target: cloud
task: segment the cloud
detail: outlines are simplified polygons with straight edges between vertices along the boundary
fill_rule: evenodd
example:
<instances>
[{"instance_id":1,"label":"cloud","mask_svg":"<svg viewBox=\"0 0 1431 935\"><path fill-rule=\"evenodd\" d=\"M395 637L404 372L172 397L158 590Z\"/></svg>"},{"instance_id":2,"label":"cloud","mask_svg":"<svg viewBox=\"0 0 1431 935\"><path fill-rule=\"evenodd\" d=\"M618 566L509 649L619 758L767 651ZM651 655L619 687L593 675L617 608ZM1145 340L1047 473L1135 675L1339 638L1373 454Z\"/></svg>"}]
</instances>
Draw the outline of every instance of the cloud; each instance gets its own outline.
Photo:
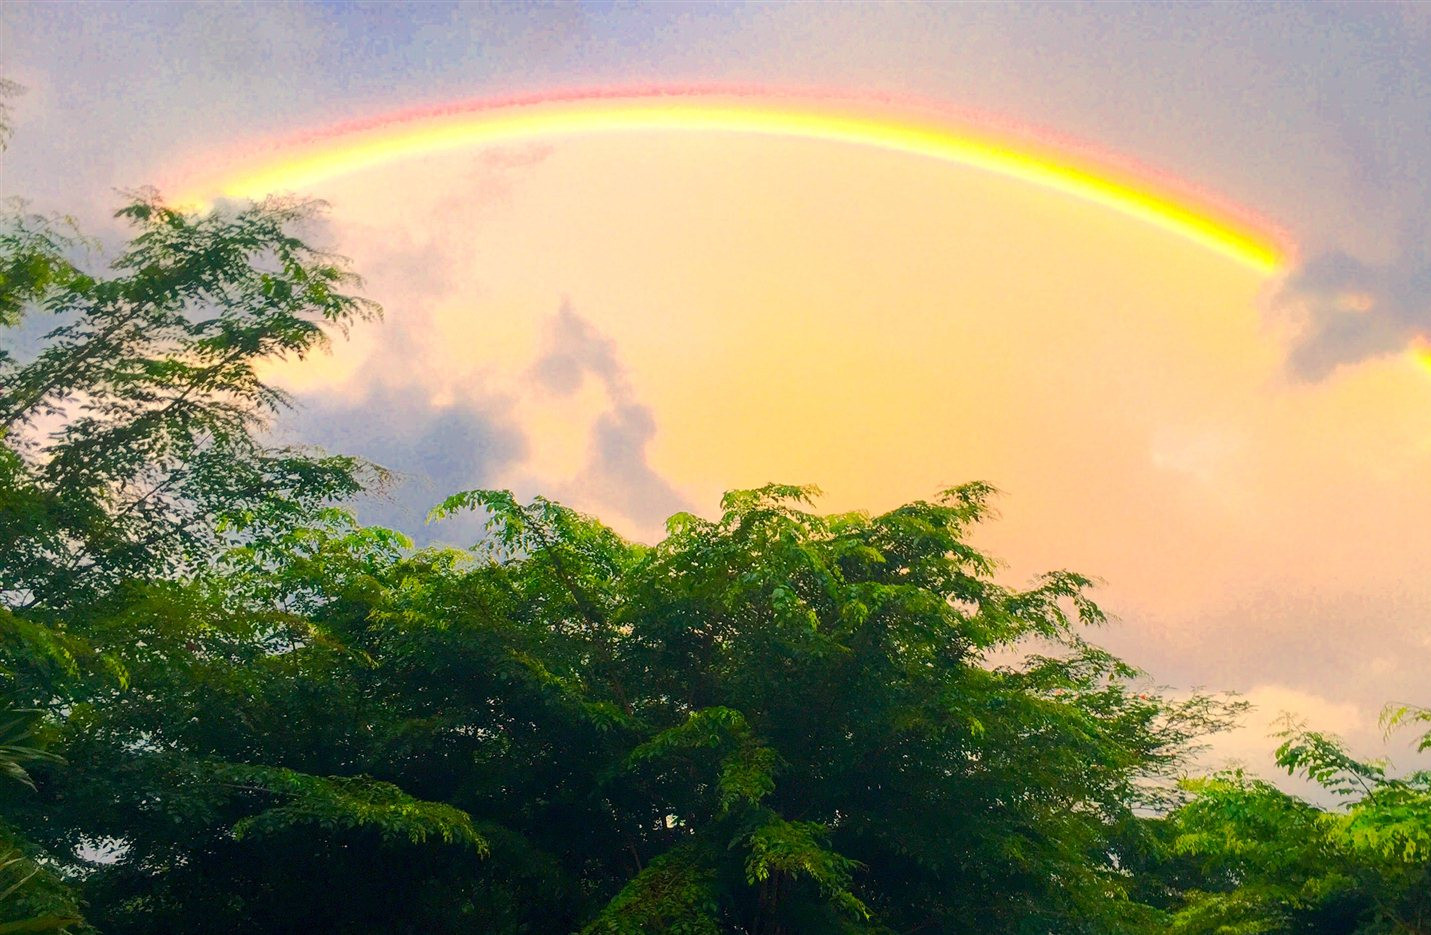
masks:
<instances>
[{"instance_id":1,"label":"cloud","mask_svg":"<svg viewBox=\"0 0 1431 935\"><path fill-rule=\"evenodd\" d=\"M481 405L463 401L437 406L420 388L377 383L357 398L329 393L302 396L299 409L284 423L285 433L335 452L359 455L398 473L392 489L360 499L355 508L363 521L402 530L420 544L442 541L465 545L481 537L480 519L464 517L446 521L440 526L425 526L426 512L448 495L462 490L500 485L504 470L526 457L527 441L522 431L503 418L500 400Z\"/></svg>"},{"instance_id":2,"label":"cloud","mask_svg":"<svg viewBox=\"0 0 1431 935\"><path fill-rule=\"evenodd\" d=\"M591 457L579 479L588 489L643 526L655 526L674 513L691 510L690 504L661 476L648 464L646 448L656 433L656 425L649 408L641 405L624 404L615 406L597 420L591 435Z\"/></svg>"},{"instance_id":3,"label":"cloud","mask_svg":"<svg viewBox=\"0 0 1431 935\"><path fill-rule=\"evenodd\" d=\"M600 380L616 403L628 402L631 394L624 370L618 359L614 342L602 334L589 322L576 314L567 300L563 302L550 325L545 349L531 369L531 374L541 386L560 396L569 396L577 391L588 374Z\"/></svg>"},{"instance_id":4,"label":"cloud","mask_svg":"<svg viewBox=\"0 0 1431 935\"><path fill-rule=\"evenodd\" d=\"M1277 303L1299 312L1306 326L1289 353L1289 370L1304 380L1319 380L1346 366L1401 352L1431 335L1431 155L1431 97L1425 92L1431 73L1431 33L1413 28L1417 17L1408 10L1357 11L1360 29L1344 31L1337 43L1337 67L1318 67L1309 93L1320 138L1317 148L1301 157L1302 163L1332 166L1336 174L1324 187L1307 178L1302 184L1305 207L1288 210L1287 218L1312 217L1332 207L1337 212L1313 225L1303 218L1294 228L1309 246L1306 258L1289 276Z\"/></svg>"},{"instance_id":5,"label":"cloud","mask_svg":"<svg viewBox=\"0 0 1431 935\"><path fill-rule=\"evenodd\" d=\"M426 353L414 331L432 327L421 303L409 314L381 325L386 335L355 374L338 384L298 394L299 408L282 422L280 440L316 444L328 450L362 456L397 473L393 487L356 504L362 520L399 529L421 544L438 541L467 545L481 537L480 517L457 517L430 528L423 521L429 509L453 492L480 487L515 487L520 495L541 493L602 514L619 513L639 535L656 534L668 515L691 508L678 491L649 464L647 450L658 429L651 409L637 399L613 341L564 303L551 319L536 358L525 367L526 380L509 393L414 380L411 363ZM533 460L534 427L523 420L535 396L557 397L565 409L582 409L579 390L593 388L601 407L577 424L586 426L585 450L574 472L563 478ZM540 430L562 431L574 412ZM393 264L406 268L402 256L394 255Z\"/></svg>"},{"instance_id":6,"label":"cloud","mask_svg":"<svg viewBox=\"0 0 1431 935\"><path fill-rule=\"evenodd\" d=\"M1305 314L1306 329L1291 351L1288 363L1295 374L1307 380L1321 380L1339 367L1405 350L1408 346L1431 337L1431 254L1425 242L1431 226L1424 223L1409 225L1396 257L1383 264L1368 263L1341 251L1330 251L1309 259L1290 276L1278 300Z\"/></svg>"},{"instance_id":7,"label":"cloud","mask_svg":"<svg viewBox=\"0 0 1431 935\"><path fill-rule=\"evenodd\" d=\"M670 514L691 509L687 501L649 464L647 448L658 430L651 408L636 401L625 370L618 357L614 342L573 311L569 302L564 302L550 323L545 349L529 370L534 381L549 393L566 398L578 393L588 376L597 380L607 396L607 408L596 418L590 430L586 460L574 478L563 486L562 494L583 500L592 499L616 510L647 530L656 529Z\"/></svg>"}]
</instances>

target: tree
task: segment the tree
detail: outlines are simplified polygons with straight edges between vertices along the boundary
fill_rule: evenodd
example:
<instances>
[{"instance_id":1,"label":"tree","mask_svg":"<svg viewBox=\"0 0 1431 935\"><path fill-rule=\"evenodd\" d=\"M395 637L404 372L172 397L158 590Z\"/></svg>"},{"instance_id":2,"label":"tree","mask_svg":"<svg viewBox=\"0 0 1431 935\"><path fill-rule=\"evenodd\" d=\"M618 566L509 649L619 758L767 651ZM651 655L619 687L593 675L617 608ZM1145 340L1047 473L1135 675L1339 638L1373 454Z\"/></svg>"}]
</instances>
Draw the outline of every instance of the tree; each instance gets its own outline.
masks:
<instances>
[{"instance_id":1,"label":"tree","mask_svg":"<svg viewBox=\"0 0 1431 935\"><path fill-rule=\"evenodd\" d=\"M1354 759L1335 737L1312 731L1288 729L1276 759L1288 772L1306 777L1347 802L1345 808L1326 810L1235 771L1189 783L1196 796L1169 819L1177 831L1175 849L1203 864L1202 876L1187 888L1173 931L1188 933L1257 932L1394 933L1413 935L1431 934L1431 772L1414 772L1401 778L1388 775L1384 764ZM1425 708L1403 707L1387 711L1386 725L1431 720ZM1431 748L1430 732L1419 739L1420 750Z\"/></svg>"},{"instance_id":2,"label":"tree","mask_svg":"<svg viewBox=\"0 0 1431 935\"><path fill-rule=\"evenodd\" d=\"M91 275L72 259L84 241L44 217L18 215L0 238L0 324L14 325L25 310L42 311L58 320L38 354L23 363L0 351L0 436L5 440L0 476L6 495L0 507L0 547L8 557L0 576L0 594L15 613L54 621L81 606L104 601L123 581L177 575L199 567L238 534L260 535L321 502L355 492L361 483L357 461L266 449L255 432L287 399L257 377L255 366L262 359L307 353L324 340L324 324L340 328L377 312L374 306L341 290L353 280L339 263L308 246L292 230L312 215L312 204L275 201L195 218L168 208L147 194L118 212L138 230L107 276Z\"/></svg>"},{"instance_id":3,"label":"tree","mask_svg":"<svg viewBox=\"0 0 1431 935\"><path fill-rule=\"evenodd\" d=\"M274 355L307 353L323 340L325 326L339 328L376 312L376 307L341 290L355 281L336 260L310 248L295 232L312 213L312 205L277 201L195 217L169 210L153 195L144 195L119 212L138 232L106 273L87 270L81 260L90 245L63 223L15 211L0 234L0 329L16 325L24 315L50 315L56 322L37 352L22 361L18 348L0 347L0 714L12 736L0 752L0 770L28 784L23 762L45 759L32 740L44 710L67 718L127 681L123 667L92 639L147 586L192 572L234 545L306 521L321 504L356 491L369 472L359 460L268 449L258 432L286 399L257 379L255 364ZM74 925L77 907L58 878L28 858L32 844L0 827L0 931L45 931ZM37 816L36 802L10 785L0 789L5 812ZM46 915L15 916L29 904L50 906Z\"/></svg>"},{"instance_id":4,"label":"tree","mask_svg":"<svg viewBox=\"0 0 1431 935\"><path fill-rule=\"evenodd\" d=\"M819 516L803 508L811 491L781 486L729 494L720 520L674 516L667 539L651 548L624 541L595 520L543 499L524 505L502 491L457 495L439 513L477 507L491 515L491 534L473 551L411 550L397 534L355 526L346 516L237 547L213 573L154 588L92 637L130 673L131 685L75 709L61 736L69 766L48 776L47 822L34 832L56 853L74 853L84 838L114 842L110 858L85 867L94 918L108 931L412 931L769 932L886 930L1128 932L1159 917L1130 899L1116 851L1140 804L1154 801L1189 740L1219 716L1209 698L1176 705L1132 688L1133 671L1081 639L1079 626L1100 620L1079 576L1056 572L1023 591L996 584L991 561L966 543L967 529L986 514L989 489L976 484L881 515ZM1035 641L1045 648L1018 664L992 665L989 654ZM314 890L342 892L341 901L315 899Z\"/></svg>"},{"instance_id":5,"label":"tree","mask_svg":"<svg viewBox=\"0 0 1431 935\"><path fill-rule=\"evenodd\" d=\"M0 824L0 934L24 932L33 933L68 931L82 924L74 892L49 869L31 858L24 842L17 840L8 828ZM36 710L20 710L12 707L0 713L0 799L14 792L13 786L19 784L34 790L34 783L23 764L41 762L58 763L58 758L45 750L43 740L35 735L43 712Z\"/></svg>"}]
</instances>

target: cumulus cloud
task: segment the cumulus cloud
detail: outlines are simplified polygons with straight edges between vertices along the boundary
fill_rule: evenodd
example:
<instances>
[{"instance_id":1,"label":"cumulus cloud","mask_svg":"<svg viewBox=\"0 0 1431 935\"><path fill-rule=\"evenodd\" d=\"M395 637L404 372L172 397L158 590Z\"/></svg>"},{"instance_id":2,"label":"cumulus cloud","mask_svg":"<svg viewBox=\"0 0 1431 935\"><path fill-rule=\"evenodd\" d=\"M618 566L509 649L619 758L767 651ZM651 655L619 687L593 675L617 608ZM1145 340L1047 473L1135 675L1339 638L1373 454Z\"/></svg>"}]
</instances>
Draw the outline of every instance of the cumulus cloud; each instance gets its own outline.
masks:
<instances>
[{"instance_id":1,"label":"cumulus cloud","mask_svg":"<svg viewBox=\"0 0 1431 935\"><path fill-rule=\"evenodd\" d=\"M638 400L613 342L564 303L549 323L537 356L525 368L526 379L512 392L478 391L471 383L459 391L413 380L410 364L422 351L412 330L431 326L423 310L380 326L386 334L357 372L340 383L298 394L299 408L283 420L279 440L317 444L326 450L362 456L396 473L390 489L364 498L356 506L361 519L401 530L421 545L437 541L466 545L482 536L480 517L456 517L432 527L423 522L429 509L453 492L482 487L514 487L522 496L541 493L602 514L618 513L640 534L655 533L670 514L691 508L679 492L649 464L647 450L658 429L651 408ZM534 397L556 398L564 408L580 409L583 389L594 389L600 408L575 424L585 426L584 450L574 471L565 477L533 459L537 431L564 431L571 415L540 430L522 421Z\"/></svg>"},{"instance_id":2,"label":"cumulus cloud","mask_svg":"<svg viewBox=\"0 0 1431 935\"><path fill-rule=\"evenodd\" d=\"M442 541L466 545L480 537L480 520L461 516L438 526L425 526L426 512L449 494L462 490L498 485L503 471L526 456L527 442L521 430L503 418L501 406L460 401L438 406L419 388L376 383L360 395L314 394L300 399L302 405L285 426L297 439L321 445L327 450L362 456L396 473L391 489L362 498L356 508L363 521L400 529L420 544Z\"/></svg>"},{"instance_id":3,"label":"cumulus cloud","mask_svg":"<svg viewBox=\"0 0 1431 935\"><path fill-rule=\"evenodd\" d=\"M1403 236L1397 256L1382 264L1368 263L1341 251L1331 251L1309 259L1288 279L1279 300L1301 311L1306 317L1306 330L1292 350L1289 364L1296 375L1309 380L1322 379L1340 366L1398 352L1431 336L1431 250L1426 241L1431 225L1416 223Z\"/></svg>"},{"instance_id":4,"label":"cumulus cloud","mask_svg":"<svg viewBox=\"0 0 1431 935\"><path fill-rule=\"evenodd\" d=\"M614 342L602 334L588 321L575 313L569 301L564 301L550 323L545 349L531 369L531 374L540 385L557 395L568 396L578 390L585 376L590 375L601 381L615 402L627 402L631 394L624 370L618 359Z\"/></svg>"},{"instance_id":5,"label":"cumulus cloud","mask_svg":"<svg viewBox=\"0 0 1431 935\"><path fill-rule=\"evenodd\" d=\"M607 407L596 419L590 430L585 463L563 491L582 499L594 499L617 510L644 528L655 528L672 513L691 509L683 497L648 463L647 446L657 433L652 409L636 400L613 342L564 302L550 323L545 348L531 368L531 377L540 387L557 396L572 396L589 377L597 381L606 394Z\"/></svg>"}]
</instances>

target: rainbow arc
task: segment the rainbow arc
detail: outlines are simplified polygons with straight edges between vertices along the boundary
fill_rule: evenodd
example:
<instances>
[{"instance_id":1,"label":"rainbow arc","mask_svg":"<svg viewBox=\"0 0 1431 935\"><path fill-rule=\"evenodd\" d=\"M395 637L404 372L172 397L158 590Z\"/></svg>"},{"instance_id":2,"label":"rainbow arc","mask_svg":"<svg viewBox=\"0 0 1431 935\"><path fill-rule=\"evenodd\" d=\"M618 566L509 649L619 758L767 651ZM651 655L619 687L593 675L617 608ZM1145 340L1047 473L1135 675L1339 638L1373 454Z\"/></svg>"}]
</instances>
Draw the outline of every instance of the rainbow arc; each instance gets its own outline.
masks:
<instances>
[{"instance_id":1,"label":"rainbow arc","mask_svg":"<svg viewBox=\"0 0 1431 935\"><path fill-rule=\"evenodd\" d=\"M786 98L757 94L665 90L621 93L602 92L501 102L476 102L408 112L336 128L273 148L237 169L192 186L181 202L206 203L217 197L254 198L277 192L302 192L330 179L421 155L472 148L636 132L738 134L810 140L868 147L928 159L1017 180L1103 207L1160 229L1267 276L1276 273L1285 263L1284 239L1271 226L1187 194L1186 187L1084 158L1075 151L921 117L908 117L882 106L821 98Z\"/></svg>"}]
</instances>

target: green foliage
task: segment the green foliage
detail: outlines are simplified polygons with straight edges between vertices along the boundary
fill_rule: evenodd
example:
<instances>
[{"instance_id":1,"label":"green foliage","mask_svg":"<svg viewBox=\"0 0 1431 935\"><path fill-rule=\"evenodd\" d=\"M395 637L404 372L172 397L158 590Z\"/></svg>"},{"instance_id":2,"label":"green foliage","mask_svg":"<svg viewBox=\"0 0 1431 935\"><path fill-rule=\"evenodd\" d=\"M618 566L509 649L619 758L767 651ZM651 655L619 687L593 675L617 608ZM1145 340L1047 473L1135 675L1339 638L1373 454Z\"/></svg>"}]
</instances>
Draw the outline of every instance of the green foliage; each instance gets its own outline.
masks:
<instances>
[{"instance_id":1,"label":"green foliage","mask_svg":"<svg viewBox=\"0 0 1431 935\"><path fill-rule=\"evenodd\" d=\"M829 828L819 822L789 822L774 815L749 834L749 852L745 865L746 880L749 884L761 887L761 901L766 907L775 904L781 898L780 887L804 879L814 884L825 898L829 899L839 908L860 919L869 918L869 910L850 890L858 863L830 849L828 843Z\"/></svg>"},{"instance_id":2,"label":"green foliage","mask_svg":"<svg viewBox=\"0 0 1431 935\"><path fill-rule=\"evenodd\" d=\"M56 223L34 215L12 215L0 240L0 318L11 324L23 314L45 314L57 321L39 352L25 362L0 354L0 491L0 547L7 559L0 571L0 591L11 610L47 620L104 600L126 581L193 572L240 532L256 537L281 528L323 501L357 491L361 474L355 460L267 450L256 436L266 417L286 404L285 397L257 378L257 362L281 356L302 356L324 341L324 325L340 328L376 312L370 304L341 291L354 280L337 261L307 246L293 231L312 216L311 205L278 201L196 217L174 211L147 194L118 212L137 232L106 274L88 272L74 260L85 244Z\"/></svg>"},{"instance_id":3,"label":"green foliage","mask_svg":"<svg viewBox=\"0 0 1431 935\"><path fill-rule=\"evenodd\" d=\"M1020 591L993 581L993 564L963 538L986 511L987 488L967 487L881 515L820 516L803 508L809 491L782 487L730 494L718 521L678 516L667 539L651 547L626 542L595 520L543 499L523 504L504 491L454 496L439 512L479 507L489 514L490 536L471 551L422 550L331 509L307 525L238 545L208 572L128 589L125 603L89 625L86 636L130 676L75 706L60 733L68 767L46 772L47 818L26 825L42 844L83 870L94 917L112 932L176 930L312 925L312 906L273 876L283 868L316 886L341 870L348 899L323 918L328 931L873 931L926 925L940 931L1125 931L1135 909L1115 848L1140 804L1157 800L1189 739L1219 717L1211 700L1175 705L1133 687L1133 669L1082 641L1078 627L1100 619L1077 575L1053 574ZM79 856L94 839L114 843L100 861Z\"/></svg>"},{"instance_id":4,"label":"green foliage","mask_svg":"<svg viewBox=\"0 0 1431 935\"><path fill-rule=\"evenodd\" d=\"M722 930L719 921L719 902L715 872L704 862L698 848L679 846L654 859L637 873L583 930L584 935L644 935L648 933L667 933L671 935L718 935Z\"/></svg>"},{"instance_id":5,"label":"green foliage","mask_svg":"<svg viewBox=\"0 0 1431 935\"><path fill-rule=\"evenodd\" d=\"M714 707L692 712L685 722L664 730L632 751L628 759L632 765L680 757L693 766L700 759L692 760L690 755L699 751L713 751L719 759L719 776L716 786L722 814L742 804L757 805L774 787L775 753L756 741L741 712L721 707Z\"/></svg>"},{"instance_id":6,"label":"green foliage","mask_svg":"<svg viewBox=\"0 0 1431 935\"><path fill-rule=\"evenodd\" d=\"M1381 719L1382 726L1389 732L1404 726L1420 724L1427 725L1417 742L1417 752L1431 751L1431 708L1412 705L1390 705L1383 711Z\"/></svg>"},{"instance_id":7,"label":"green foliage","mask_svg":"<svg viewBox=\"0 0 1431 935\"><path fill-rule=\"evenodd\" d=\"M257 378L258 363L283 355L302 356L325 340L323 332L375 314L375 306L342 291L356 282L337 260L312 249L296 234L312 214L311 205L275 201L196 217L169 210L154 196L144 194L118 213L135 228L135 236L104 271L87 268L96 248L66 223L14 210L0 232L0 327L13 326L26 316L45 316L55 323L28 357L7 345L0 350L0 690L10 702L0 723L0 772L38 788L39 797L4 795L5 811L38 831L16 842L16 855L44 837L53 812L57 759L32 742L37 732L59 736L93 720L98 705L131 689L124 655L147 659L148 650L173 650L173 645L147 644L124 624L154 605L165 583L194 576L236 545L281 537L320 515L323 503L354 493L374 473L356 460L266 448L260 437L267 421L287 400ZM15 915L0 922L2 931L50 931L68 926L78 913L62 877L42 868L77 849L92 849L99 836L79 835L62 850L41 851L36 869L6 891L10 904L49 890L62 911ZM128 752L170 755L142 730ZM412 804L394 799L371 817L389 820ZM116 834L109 843L123 850L130 841ZM45 723L47 712L65 717L65 724ZM450 820L431 830L457 834Z\"/></svg>"},{"instance_id":8,"label":"green foliage","mask_svg":"<svg viewBox=\"0 0 1431 935\"><path fill-rule=\"evenodd\" d=\"M319 833L374 828L384 842L406 841L419 845L430 840L467 845L483 855L489 848L473 827L470 817L451 806L415 800L394 785L362 777L317 777L279 768L219 764L213 772L217 781L252 791L268 791L283 798L283 803L239 820L232 829L236 840L255 835L271 835L297 826L312 825Z\"/></svg>"},{"instance_id":9,"label":"green foliage","mask_svg":"<svg viewBox=\"0 0 1431 935\"><path fill-rule=\"evenodd\" d=\"M1338 740L1322 733L1289 730L1276 754L1280 766L1349 801L1343 809L1325 810L1235 771L1187 784L1194 797L1173 815L1177 850L1203 862L1203 876L1185 892L1185 903L1176 914L1174 931L1190 933L1310 931L1421 934L1431 932L1431 774L1416 773L1400 778L1387 775L1386 765L1354 759ZM1387 720L1393 724L1407 720L1392 713Z\"/></svg>"},{"instance_id":10,"label":"green foliage","mask_svg":"<svg viewBox=\"0 0 1431 935\"><path fill-rule=\"evenodd\" d=\"M27 762L45 761L56 762L59 758L43 749L36 735L44 712L36 709L23 709L10 707L0 711L0 778L18 782L34 789L34 783L23 765Z\"/></svg>"},{"instance_id":11,"label":"green foliage","mask_svg":"<svg viewBox=\"0 0 1431 935\"><path fill-rule=\"evenodd\" d=\"M86 931L72 892L48 869L25 854L9 834L0 834L0 935L11 933L61 933Z\"/></svg>"}]
</instances>

